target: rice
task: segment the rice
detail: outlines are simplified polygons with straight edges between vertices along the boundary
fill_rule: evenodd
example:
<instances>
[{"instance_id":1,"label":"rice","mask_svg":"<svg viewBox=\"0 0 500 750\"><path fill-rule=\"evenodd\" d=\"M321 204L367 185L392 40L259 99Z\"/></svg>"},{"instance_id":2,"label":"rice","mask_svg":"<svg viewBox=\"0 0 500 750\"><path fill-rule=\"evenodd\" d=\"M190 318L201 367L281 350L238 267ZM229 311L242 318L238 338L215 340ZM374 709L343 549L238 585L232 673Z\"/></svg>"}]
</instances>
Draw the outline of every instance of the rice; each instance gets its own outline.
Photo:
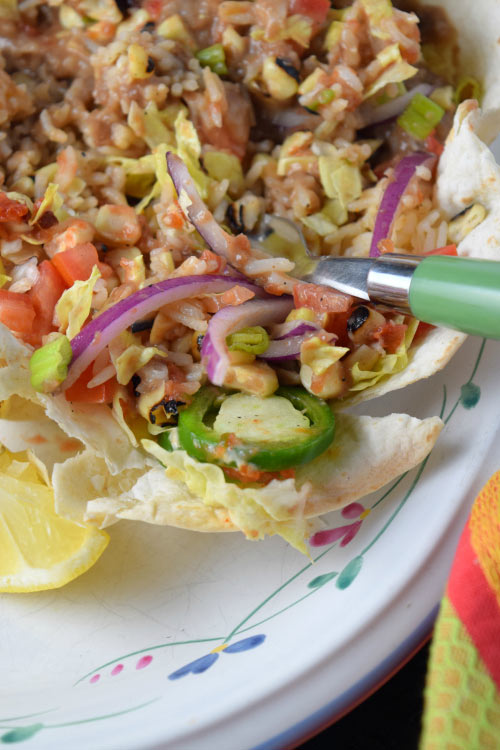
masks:
<instances>
[{"instance_id":1,"label":"rice","mask_svg":"<svg viewBox=\"0 0 500 750\"><path fill-rule=\"evenodd\" d=\"M313 254L365 257L369 254L379 205L401 155L421 149L423 145L392 122L358 132L379 101L401 96L401 77L387 78L388 71L404 69L404 86L446 84L422 62L416 16L376 2L356 0L346 9L325 8L322 19L285 0L226 0L127 2L80 0L24 0L3 13L0 32L0 255L4 290L36 304L39 281L70 251L94 257L92 291L85 297L90 270L61 280L66 306L75 314L86 297L81 324L140 290L167 279L233 272L223 257L208 250L183 211L166 168L166 153L171 150L182 158L212 218L233 233L226 242L237 270L275 295L292 290L286 280L297 262L297 233L281 222L271 227L263 241L266 252L251 250L234 235L259 231L264 214L276 214L297 224ZM165 306L115 339L87 376L88 389L100 388L117 375L117 359L125 354L127 374L135 368L134 383L118 390L129 406L148 418L143 396L159 391L162 399L183 400L197 391L207 378L198 347L213 314L226 305L240 304L249 298L236 285L227 295L212 295ZM433 193L434 164L419 166L399 206L386 247L409 253L426 252L447 243L448 224L435 205ZM67 328L62 323L56 332L51 312L38 309L33 331L13 331L36 348ZM432 135L438 143L445 138L454 112L452 106ZM288 372L283 378L297 382L298 374ZM17 213L13 221L1 212ZM385 351L378 340L372 347Z\"/></svg>"}]
</instances>

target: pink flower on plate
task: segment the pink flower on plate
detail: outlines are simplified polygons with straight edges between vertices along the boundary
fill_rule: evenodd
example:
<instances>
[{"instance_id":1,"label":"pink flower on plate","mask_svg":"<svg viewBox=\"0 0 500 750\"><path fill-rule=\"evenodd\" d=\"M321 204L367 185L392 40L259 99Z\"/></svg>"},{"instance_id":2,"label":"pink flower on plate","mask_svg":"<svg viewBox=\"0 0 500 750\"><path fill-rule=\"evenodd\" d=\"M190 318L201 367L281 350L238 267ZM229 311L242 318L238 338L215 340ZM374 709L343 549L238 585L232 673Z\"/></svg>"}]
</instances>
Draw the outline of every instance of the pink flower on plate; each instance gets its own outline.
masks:
<instances>
[{"instance_id":1,"label":"pink flower on plate","mask_svg":"<svg viewBox=\"0 0 500 750\"><path fill-rule=\"evenodd\" d=\"M344 548L355 536L359 530L365 517L370 513L370 509L366 509L359 503L355 502L348 505L342 509L341 513L343 517L350 520L357 519L353 522L348 524L317 532L311 537L310 542L311 546L317 547L333 543L340 540L340 546Z\"/></svg>"}]
</instances>

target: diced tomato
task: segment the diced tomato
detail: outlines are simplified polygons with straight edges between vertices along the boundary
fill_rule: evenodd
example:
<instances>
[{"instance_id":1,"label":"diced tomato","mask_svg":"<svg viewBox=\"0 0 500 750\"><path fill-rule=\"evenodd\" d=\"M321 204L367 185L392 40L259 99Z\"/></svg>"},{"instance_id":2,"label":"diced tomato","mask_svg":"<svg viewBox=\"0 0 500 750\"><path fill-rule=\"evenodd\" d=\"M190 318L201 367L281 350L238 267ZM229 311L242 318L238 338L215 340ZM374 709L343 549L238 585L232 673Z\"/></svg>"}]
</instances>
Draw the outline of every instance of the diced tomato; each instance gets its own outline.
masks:
<instances>
[{"instance_id":1,"label":"diced tomato","mask_svg":"<svg viewBox=\"0 0 500 750\"><path fill-rule=\"evenodd\" d=\"M0 222L18 221L27 214L29 210L27 205L22 202L13 200L7 196L5 192L0 192Z\"/></svg>"},{"instance_id":2,"label":"diced tomato","mask_svg":"<svg viewBox=\"0 0 500 750\"><path fill-rule=\"evenodd\" d=\"M440 141L436 139L432 132L425 140L425 146L427 151L434 154L439 157L443 153L444 149L443 145Z\"/></svg>"},{"instance_id":3,"label":"diced tomato","mask_svg":"<svg viewBox=\"0 0 500 750\"><path fill-rule=\"evenodd\" d=\"M229 306L236 306L251 299L255 296L255 293L247 288L239 285L236 285L227 291L222 293L219 298L220 303L220 307Z\"/></svg>"},{"instance_id":4,"label":"diced tomato","mask_svg":"<svg viewBox=\"0 0 500 750\"><path fill-rule=\"evenodd\" d=\"M274 479L278 479L282 480L295 477L295 468L272 472L261 471L247 464L242 464L239 469L228 467L222 467L224 472L228 477L247 484L250 482L266 485L270 483Z\"/></svg>"},{"instance_id":5,"label":"diced tomato","mask_svg":"<svg viewBox=\"0 0 500 750\"><path fill-rule=\"evenodd\" d=\"M318 23L323 23L326 19L328 13L330 9L330 4L329 0L291 0L290 5L290 14L292 15L296 14L308 16L312 20Z\"/></svg>"},{"instance_id":6,"label":"diced tomato","mask_svg":"<svg viewBox=\"0 0 500 750\"><path fill-rule=\"evenodd\" d=\"M94 265L98 265L99 261L96 246L89 242L85 242L63 251L55 254L52 259L52 262L69 287L77 280L86 281L90 276Z\"/></svg>"},{"instance_id":7,"label":"diced tomato","mask_svg":"<svg viewBox=\"0 0 500 750\"><path fill-rule=\"evenodd\" d=\"M170 227L176 229L182 229L185 223L184 213L183 212L178 201L176 200L167 207L164 218L165 224Z\"/></svg>"},{"instance_id":8,"label":"diced tomato","mask_svg":"<svg viewBox=\"0 0 500 750\"><path fill-rule=\"evenodd\" d=\"M52 324L55 307L60 297L67 287L66 283L52 263L48 260L44 260L39 264L38 269L39 275L37 280L28 294L32 302L36 315L33 325L31 338L29 342L35 346L41 345L41 337L57 329Z\"/></svg>"},{"instance_id":9,"label":"diced tomato","mask_svg":"<svg viewBox=\"0 0 500 750\"><path fill-rule=\"evenodd\" d=\"M118 387L117 381L114 377L102 384L91 388L86 387L93 376L93 362L65 392L65 399L71 402L86 403L111 403Z\"/></svg>"},{"instance_id":10,"label":"diced tomato","mask_svg":"<svg viewBox=\"0 0 500 750\"><path fill-rule=\"evenodd\" d=\"M347 322L351 313L351 309L346 310L348 311L337 313L328 313L323 326L325 330L336 335L338 337L335 343L338 346L345 347L353 346L348 336L347 329Z\"/></svg>"},{"instance_id":11,"label":"diced tomato","mask_svg":"<svg viewBox=\"0 0 500 750\"><path fill-rule=\"evenodd\" d=\"M201 260L206 261L209 266L209 273L215 273L220 274L225 269L226 265L226 259L218 255L207 249L204 249L200 257Z\"/></svg>"},{"instance_id":12,"label":"diced tomato","mask_svg":"<svg viewBox=\"0 0 500 750\"><path fill-rule=\"evenodd\" d=\"M306 307L317 313L334 312L344 312L348 310L352 303L352 297L324 286L304 283L302 284L296 284L294 288L294 299L296 308Z\"/></svg>"},{"instance_id":13,"label":"diced tomato","mask_svg":"<svg viewBox=\"0 0 500 750\"><path fill-rule=\"evenodd\" d=\"M435 328L435 326L431 324L424 322L420 321L419 323L413 339L413 344L425 337L431 330Z\"/></svg>"},{"instance_id":14,"label":"diced tomato","mask_svg":"<svg viewBox=\"0 0 500 750\"><path fill-rule=\"evenodd\" d=\"M12 331L21 334L29 334L31 333L35 316L35 310L31 299L25 294L12 292L0 289L0 322L2 323Z\"/></svg>"},{"instance_id":15,"label":"diced tomato","mask_svg":"<svg viewBox=\"0 0 500 750\"><path fill-rule=\"evenodd\" d=\"M456 256L458 255L456 245L451 243L450 245L439 248L429 251L420 253L425 256L437 255Z\"/></svg>"},{"instance_id":16,"label":"diced tomato","mask_svg":"<svg viewBox=\"0 0 500 750\"><path fill-rule=\"evenodd\" d=\"M396 252L395 248L394 243L390 238L386 238L379 241L377 248L381 254L390 253L394 253Z\"/></svg>"},{"instance_id":17,"label":"diced tomato","mask_svg":"<svg viewBox=\"0 0 500 750\"><path fill-rule=\"evenodd\" d=\"M144 8L154 21L159 20L162 13L164 6L164 0L147 0L144 4Z\"/></svg>"},{"instance_id":18,"label":"diced tomato","mask_svg":"<svg viewBox=\"0 0 500 750\"><path fill-rule=\"evenodd\" d=\"M184 392L184 382L186 379L186 374L182 369L173 363L169 363L168 366L169 379L165 383L165 397L174 400L179 400L185 402L188 400Z\"/></svg>"},{"instance_id":19,"label":"diced tomato","mask_svg":"<svg viewBox=\"0 0 500 750\"><path fill-rule=\"evenodd\" d=\"M88 27L86 31L88 37L94 41L101 43L107 43L113 40L117 26L114 24L108 21L101 20Z\"/></svg>"},{"instance_id":20,"label":"diced tomato","mask_svg":"<svg viewBox=\"0 0 500 750\"><path fill-rule=\"evenodd\" d=\"M407 327L407 324L395 324L388 322L373 334L373 338L380 341L381 344L387 353L395 353L403 341Z\"/></svg>"}]
</instances>

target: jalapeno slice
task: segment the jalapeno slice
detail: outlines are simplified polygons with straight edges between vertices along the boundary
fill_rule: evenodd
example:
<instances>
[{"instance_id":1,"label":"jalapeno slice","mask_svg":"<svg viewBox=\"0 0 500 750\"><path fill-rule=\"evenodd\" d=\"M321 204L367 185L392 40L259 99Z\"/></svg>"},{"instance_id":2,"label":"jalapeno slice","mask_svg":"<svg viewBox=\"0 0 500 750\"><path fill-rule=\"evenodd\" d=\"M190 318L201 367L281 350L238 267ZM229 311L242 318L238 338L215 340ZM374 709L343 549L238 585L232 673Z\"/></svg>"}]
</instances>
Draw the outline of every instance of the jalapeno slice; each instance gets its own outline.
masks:
<instances>
[{"instance_id":1,"label":"jalapeno slice","mask_svg":"<svg viewBox=\"0 0 500 750\"><path fill-rule=\"evenodd\" d=\"M273 472L297 467L312 460L326 450L333 441L335 429L335 418L327 404L300 387L283 387L278 389L274 395L287 399L301 415L306 415L309 425L293 431L285 439L281 430L278 439L274 438L272 420L266 421L262 439L240 439L237 433L220 433L212 426L218 409L224 400L234 395L214 386L205 386L197 393L189 407L179 412L178 435L180 446L191 456L201 461L217 463L223 466L236 467L247 464L260 470ZM252 415L241 414L238 419L252 419ZM163 436L159 435L159 440L162 445Z\"/></svg>"}]
</instances>

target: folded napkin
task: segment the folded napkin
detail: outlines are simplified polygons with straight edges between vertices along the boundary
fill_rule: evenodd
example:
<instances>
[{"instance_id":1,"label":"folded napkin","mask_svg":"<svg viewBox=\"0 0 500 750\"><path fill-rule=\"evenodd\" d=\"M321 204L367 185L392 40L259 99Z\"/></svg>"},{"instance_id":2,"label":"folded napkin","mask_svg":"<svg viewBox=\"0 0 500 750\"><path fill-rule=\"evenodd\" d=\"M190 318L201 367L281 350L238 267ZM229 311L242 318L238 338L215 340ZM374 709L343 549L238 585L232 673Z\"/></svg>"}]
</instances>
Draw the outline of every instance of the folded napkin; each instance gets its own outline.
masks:
<instances>
[{"instance_id":1,"label":"folded napkin","mask_svg":"<svg viewBox=\"0 0 500 750\"><path fill-rule=\"evenodd\" d=\"M475 500L470 516L459 543L433 635L425 692L425 703L420 750L500 750L500 470L491 478Z\"/></svg>"}]
</instances>

